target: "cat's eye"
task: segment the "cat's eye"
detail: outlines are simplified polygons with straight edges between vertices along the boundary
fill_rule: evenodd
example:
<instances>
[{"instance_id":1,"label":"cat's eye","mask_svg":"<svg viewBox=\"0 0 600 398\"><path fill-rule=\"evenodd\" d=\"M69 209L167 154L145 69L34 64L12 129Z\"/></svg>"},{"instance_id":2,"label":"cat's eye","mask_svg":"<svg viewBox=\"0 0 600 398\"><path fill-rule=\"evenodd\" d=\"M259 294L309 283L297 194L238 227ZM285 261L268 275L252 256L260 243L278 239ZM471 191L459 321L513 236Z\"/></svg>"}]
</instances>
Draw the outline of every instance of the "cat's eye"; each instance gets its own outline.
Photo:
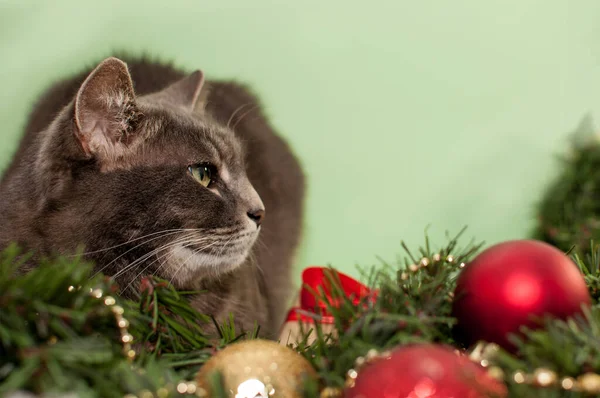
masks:
<instances>
[{"instance_id":1,"label":"cat's eye","mask_svg":"<svg viewBox=\"0 0 600 398\"><path fill-rule=\"evenodd\" d=\"M195 165L188 166L188 171L199 183L205 187L209 186L213 179L214 175L213 176L214 167L208 164L197 164Z\"/></svg>"}]
</instances>

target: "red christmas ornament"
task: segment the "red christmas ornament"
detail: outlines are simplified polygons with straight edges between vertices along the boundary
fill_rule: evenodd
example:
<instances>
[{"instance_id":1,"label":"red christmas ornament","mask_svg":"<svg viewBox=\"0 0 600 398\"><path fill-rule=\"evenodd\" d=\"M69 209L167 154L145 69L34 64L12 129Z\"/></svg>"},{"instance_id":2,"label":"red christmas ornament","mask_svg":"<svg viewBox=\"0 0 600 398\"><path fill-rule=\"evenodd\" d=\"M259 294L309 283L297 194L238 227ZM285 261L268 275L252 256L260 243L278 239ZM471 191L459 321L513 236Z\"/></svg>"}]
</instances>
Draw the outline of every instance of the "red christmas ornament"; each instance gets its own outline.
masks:
<instances>
[{"instance_id":1,"label":"red christmas ornament","mask_svg":"<svg viewBox=\"0 0 600 398\"><path fill-rule=\"evenodd\" d=\"M483 251L463 269L457 280L453 305L453 314L457 319L457 337L468 344L483 340L496 343L509 350L515 349L507 338L510 333L518 333L521 326L532 328L537 327L542 316L549 315L563 319L581 312L582 305L591 305L591 299L584 280L578 268L563 252L548 244L533 240L518 240L497 244Z\"/></svg>"},{"instance_id":2,"label":"red christmas ornament","mask_svg":"<svg viewBox=\"0 0 600 398\"><path fill-rule=\"evenodd\" d=\"M360 370L353 386L345 391L344 398L389 398L393 397L418 398L446 398L450 397L473 398L505 397L507 393L504 385L489 376L481 366L472 362L467 357L458 354L448 347L430 344L424 344L400 347L392 351L389 356L377 360Z\"/></svg>"}]
</instances>

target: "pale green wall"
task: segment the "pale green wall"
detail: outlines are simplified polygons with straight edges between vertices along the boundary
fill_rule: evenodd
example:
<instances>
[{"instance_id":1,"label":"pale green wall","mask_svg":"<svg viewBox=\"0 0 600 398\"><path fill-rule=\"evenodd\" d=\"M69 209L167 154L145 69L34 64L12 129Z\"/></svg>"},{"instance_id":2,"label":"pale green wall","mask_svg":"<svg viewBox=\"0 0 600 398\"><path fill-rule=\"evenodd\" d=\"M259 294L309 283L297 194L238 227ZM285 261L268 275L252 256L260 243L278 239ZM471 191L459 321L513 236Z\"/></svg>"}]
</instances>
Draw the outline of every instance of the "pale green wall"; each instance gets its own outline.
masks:
<instances>
[{"instance_id":1,"label":"pale green wall","mask_svg":"<svg viewBox=\"0 0 600 398\"><path fill-rule=\"evenodd\" d=\"M444 230L456 231L467 223L470 235L489 242L525 236L532 223L532 209L555 165L553 155L564 147L567 134L587 111L597 115L600 110L600 4L597 0L393 1L276 1L272 0L204 1L8 1L0 1L0 160L5 166L35 95L55 77L65 75L117 48L128 48L173 58L185 68L203 68L211 77L238 78L252 84L262 97L274 124L292 143L303 162L310 180L305 245L297 267L329 263L354 274L354 264L372 265L376 255L392 260L400 251L399 240L418 245L428 224L433 238L441 237Z\"/></svg>"}]
</instances>

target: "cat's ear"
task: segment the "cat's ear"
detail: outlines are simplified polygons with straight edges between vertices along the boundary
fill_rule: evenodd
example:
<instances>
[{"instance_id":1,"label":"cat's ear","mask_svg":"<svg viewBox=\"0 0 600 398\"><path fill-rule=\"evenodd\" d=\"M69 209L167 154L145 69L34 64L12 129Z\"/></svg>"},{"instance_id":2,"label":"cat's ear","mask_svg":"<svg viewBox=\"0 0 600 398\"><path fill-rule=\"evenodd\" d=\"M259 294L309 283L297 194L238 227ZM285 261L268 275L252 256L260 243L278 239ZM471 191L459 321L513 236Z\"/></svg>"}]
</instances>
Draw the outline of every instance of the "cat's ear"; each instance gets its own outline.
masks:
<instances>
[{"instance_id":1,"label":"cat's ear","mask_svg":"<svg viewBox=\"0 0 600 398\"><path fill-rule=\"evenodd\" d=\"M136 105L133 84L126 64L121 60L112 57L106 59L95 68L80 87L75 100L75 120L77 128L77 137L87 155L91 156L95 155L104 158L114 158L119 156L131 141L130 133L134 131L136 122L140 115Z\"/></svg>"},{"instance_id":2,"label":"cat's ear","mask_svg":"<svg viewBox=\"0 0 600 398\"><path fill-rule=\"evenodd\" d=\"M203 111L205 100L206 102L207 89L203 72L197 69L196 71L181 79L162 90L161 95L167 98L170 103L174 105L179 106L191 111Z\"/></svg>"}]
</instances>

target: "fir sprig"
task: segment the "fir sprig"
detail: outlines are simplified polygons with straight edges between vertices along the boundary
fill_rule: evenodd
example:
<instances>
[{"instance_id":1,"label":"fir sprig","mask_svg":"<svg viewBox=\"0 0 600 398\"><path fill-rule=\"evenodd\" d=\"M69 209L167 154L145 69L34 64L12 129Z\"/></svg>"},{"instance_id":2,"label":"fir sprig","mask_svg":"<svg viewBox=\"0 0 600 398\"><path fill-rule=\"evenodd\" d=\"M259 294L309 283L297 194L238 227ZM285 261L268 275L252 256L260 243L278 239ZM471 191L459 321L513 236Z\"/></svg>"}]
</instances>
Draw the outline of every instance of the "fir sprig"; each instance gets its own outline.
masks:
<instances>
[{"instance_id":1,"label":"fir sprig","mask_svg":"<svg viewBox=\"0 0 600 398\"><path fill-rule=\"evenodd\" d=\"M523 328L521 336L512 336L511 339L517 348L517 354L512 354L497 348L492 355L486 358L490 365L500 368L509 389L510 397L575 397L590 396L581 391L565 389L562 381L566 379L573 381L587 373L592 373L596 374L600 372L600 307L596 306L591 308L585 308L583 317L579 315L567 320L545 318L544 327L536 330ZM531 381L525 382L518 375L527 375L532 378L538 372L546 372L550 381L545 387ZM600 376L592 376L600 380Z\"/></svg>"},{"instance_id":2,"label":"fir sprig","mask_svg":"<svg viewBox=\"0 0 600 398\"><path fill-rule=\"evenodd\" d=\"M84 262L78 257L48 259L42 260L40 266L23 275L17 269L26 256L13 246L0 254L0 370L0 396L15 390L29 390L37 393L75 391L81 397L109 396L127 391L126 385L138 387L157 385L159 380L168 380L169 374L141 376L133 369L124 355L119 328L113 312L98 298L91 294L92 291L113 292L115 287L108 279L100 275L90 278L91 265Z\"/></svg>"},{"instance_id":3,"label":"fir sprig","mask_svg":"<svg viewBox=\"0 0 600 398\"><path fill-rule=\"evenodd\" d=\"M116 397L143 392L166 391L175 395L178 381L193 374L220 347L229 343L236 334L233 325L219 325L226 334L210 338L203 333L198 322L213 322L210 318L194 310L184 296L163 280L151 277L143 281L141 299L137 302L121 299L115 294L119 288L109 279L99 274L90 278L92 265L83 261L80 257L59 257L43 259L37 267L24 274L19 271L19 265L28 257L14 246L0 253L0 396L19 390L48 393L75 392L78 397ZM124 355L121 330L110 307L104 301L108 294L122 308L139 355L133 363Z\"/></svg>"},{"instance_id":4,"label":"fir sprig","mask_svg":"<svg viewBox=\"0 0 600 398\"><path fill-rule=\"evenodd\" d=\"M461 249L457 243L464 230L457 235L449 238L448 244L434 253L427 238L424 246L419 248L416 256L403 244L407 257L398 260L395 265L384 262L378 267L373 267L364 275L369 275L368 285L373 292L377 292L376 301L371 297L364 298L358 305L353 304L353 297L347 297L333 276L330 281L333 286L329 298L321 292L319 298L327 303L327 310L335 319L336 335L326 334L318 321L318 315L314 315L316 322L314 328L304 328L304 338L296 348L315 366L326 386L341 388L345 383L347 371L353 367L356 359L367 354L370 350L385 350L402 344L422 342L453 344L452 327L456 320L451 315L451 299L457 273L461 263L468 261L477 251L481 245L470 243ZM311 333L316 339L311 345L307 344Z\"/></svg>"},{"instance_id":5,"label":"fir sprig","mask_svg":"<svg viewBox=\"0 0 600 398\"><path fill-rule=\"evenodd\" d=\"M193 380L198 369L224 346L243 338L255 338L258 331L246 337L236 332L233 320L215 326L218 332L215 336L204 334L201 324L215 321L191 308L185 292L178 292L162 279L148 278L142 282L140 299L136 301L120 300L114 293L117 287L107 278L100 275L90 278L91 266L77 257L48 259L26 274L18 273L18 266L23 259L23 254L13 247L0 254L0 395L16 390L39 392L74 392L80 397L120 396L147 392L177 395L177 385L182 380ZM458 245L460 234L450 239L446 246L434 252L427 238L423 247L413 253L403 244L406 255L395 264L386 263L363 272L373 293L356 303L355 298L345 296L335 272L329 273L330 283L327 310L334 318L336 333L328 334L318 321L321 314L313 315L316 321L313 331L305 326L305 340L296 347L318 371L320 386L343 388L347 371L355 366L356 359L373 350L383 351L403 344L424 342L456 345L451 331L456 321L451 315L452 294L461 265L472 258L481 246L471 242L461 249ZM595 305L581 316L565 321L547 318L544 329L524 330L520 337L513 337L518 349L517 356L499 349L489 363L502 371L512 397L576 397L580 393L565 390L557 383L542 389L526 383L516 383L514 375L520 372L532 374L541 368L550 371L558 377L577 377L586 372L600 372L600 307ZM124 316L130 321L129 332L134 336L139 355L133 363L123 354L119 328L110 309L89 291L97 290L110 294L124 310ZM574 252L573 257L581 269L597 304L600 276L600 247L594 244L586 258ZM309 334L315 335L317 341L308 345ZM315 294L323 296L325 291L318 289ZM226 392L217 385L214 391Z\"/></svg>"},{"instance_id":6,"label":"fir sprig","mask_svg":"<svg viewBox=\"0 0 600 398\"><path fill-rule=\"evenodd\" d=\"M419 249L419 256L415 256L403 245L408 255L394 266L386 263L372 272L371 288L378 291L377 301L366 299L363 305L352 306L348 297L340 310L339 301L343 293L340 288L333 288L328 310L335 318L337 331L335 335L324 333L318 322L313 330L305 329L305 342L313 332L317 340L311 345L301 342L298 348L317 368L324 383L328 387L343 388L348 370L353 369L357 358L368 356L369 351L375 350L380 352L401 345L413 343L439 343L457 346L452 334L452 328L456 321L451 315L451 297L455 287L457 271L461 264L469 261L481 246L471 243L461 250L457 247L458 235L436 253L432 253L427 240L424 248ZM584 309L584 316L576 315L567 321L546 317L543 329L523 329L521 335L511 337L517 348L516 355L496 347L494 358L488 358L488 366L492 365L504 375L511 397L580 397L584 392L565 390L559 381L567 377L576 378L588 372L600 373L600 306ZM581 269L592 294L598 294L597 288L600 277L600 246L592 244L593 249L588 254L585 262L575 253L573 258ZM532 383L517 382L514 375L520 373L530 376L542 370L551 372L556 378L554 383L543 388ZM328 299L324 296L319 296L323 301Z\"/></svg>"},{"instance_id":7,"label":"fir sprig","mask_svg":"<svg viewBox=\"0 0 600 398\"><path fill-rule=\"evenodd\" d=\"M594 304L598 304L600 300L600 245L596 244L592 240L589 245L589 249L582 255L574 252L571 257L578 266L582 273L586 282L587 287Z\"/></svg>"}]
</instances>

